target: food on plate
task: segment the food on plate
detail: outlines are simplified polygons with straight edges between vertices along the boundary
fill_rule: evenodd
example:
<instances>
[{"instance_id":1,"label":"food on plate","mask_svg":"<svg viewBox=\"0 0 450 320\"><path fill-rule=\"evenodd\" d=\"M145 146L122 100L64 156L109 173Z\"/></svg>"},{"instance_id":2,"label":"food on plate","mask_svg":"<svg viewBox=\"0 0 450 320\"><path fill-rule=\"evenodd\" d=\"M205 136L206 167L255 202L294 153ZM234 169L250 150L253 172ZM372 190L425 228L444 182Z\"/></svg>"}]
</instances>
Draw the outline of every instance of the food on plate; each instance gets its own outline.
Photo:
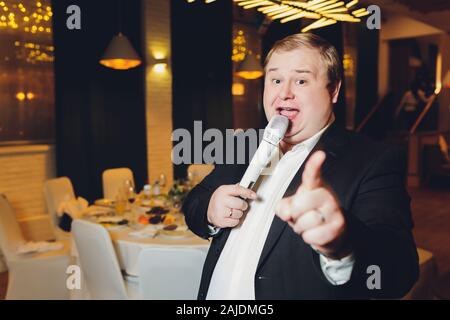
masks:
<instances>
[{"instance_id":1,"label":"food on plate","mask_svg":"<svg viewBox=\"0 0 450 320\"><path fill-rule=\"evenodd\" d=\"M148 217L147 217L143 215L141 215L140 217L139 215L138 222L139 223L145 225L149 224L149 220Z\"/></svg>"},{"instance_id":2,"label":"food on plate","mask_svg":"<svg viewBox=\"0 0 450 320\"><path fill-rule=\"evenodd\" d=\"M127 219L123 219L119 221L107 221L109 220L100 221L99 223L103 225L104 226L120 225L124 225L128 224L129 221Z\"/></svg>"},{"instance_id":3,"label":"food on plate","mask_svg":"<svg viewBox=\"0 0 450 320\"><path fill-rule=\"evenodd\" d=\"M171 231L176 230L178 226L174 224L170 224L166 226L162 229L164 230Z\"/></svg>"},{"instance_id":4,"label":"food on plate","mask_svg":"<svg viewBox=\"0 0 450 320\"><path fill-rule=\"evenodd\" d=\"M163 222L164 220L164 216L158 215L154 215L149 218L149 223L153 224L157 224Z\"/></svg>"},{"instance_id":5,"label":"food on plate","mask_svg":"<svg viewBox=\"0 0 450 320\"><path fill-rule=\"evenodd\" d=\"M175 221L175 216L171 214L167 214L166 213L165 218L163 222L164 224L169 225L173 224Z\"/></svg>"},{"instance_id":6,"label":"food on plate","mask_svg":"<svg viewBox=\"0 0 450 320\"><path fill-rule=\"evenodd\" d=\"M157 214L159 215L168 213L170 210L164 208L159 206L157 206L150 209L150 210L145 213L150 214Z\"/></svg>"},{"instance_id":7,"label":"food on plate","mask_svg":"<svg viewBox=\"0 0 450 320\"><path fill-rule=\"evenodd\" d=\"M108 199L99 199L94 202L96 206L113 207L115 206L115 201Z\"/></svg>"}]
</instances>

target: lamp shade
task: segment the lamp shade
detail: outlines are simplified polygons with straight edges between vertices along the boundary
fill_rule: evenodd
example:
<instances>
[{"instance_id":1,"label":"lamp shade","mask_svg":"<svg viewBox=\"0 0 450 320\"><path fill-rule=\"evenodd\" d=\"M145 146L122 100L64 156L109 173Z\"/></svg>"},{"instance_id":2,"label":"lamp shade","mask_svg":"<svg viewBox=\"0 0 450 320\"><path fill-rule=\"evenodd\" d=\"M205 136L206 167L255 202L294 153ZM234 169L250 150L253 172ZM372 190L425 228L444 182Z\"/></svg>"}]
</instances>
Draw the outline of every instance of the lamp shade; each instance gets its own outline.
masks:
<instances>
[{"instance_id":1,"label":"lamp shade","mask_svg":"<svg viewBox=\"0 0 450 320\"><path fill-rule=\"evenodd\" d=\"M448 70L444 78L443 79L442 83L444 88L445 88L449 89L450 87L450 70Z\"/></svg>"},{"instance_id":2,"label":"lamp shade","mask_svg":"<svg viewBox=\"0 0 450 320\"><path fill-rule=\"evenodd\" d=\"M128 69L133 68L141 64L141 60L137 53L134 49L127 37L120 33L113 37L100 61L100 64L113 69L124 70Z\"/></svg>"},{"instance_id":3,"label":"lamp shade","mask_svg":"<svg viewBox=\"0 0 450 320\"><path fill-rule=\"evenodd\" d=\"M245 79L253 80L254 79L260 78L264 74L263 69L258 61L255 57L255 56L251 54L247 54L243 60L241 62L236 71L237 75Z\"/></svg>"}]
</instances>

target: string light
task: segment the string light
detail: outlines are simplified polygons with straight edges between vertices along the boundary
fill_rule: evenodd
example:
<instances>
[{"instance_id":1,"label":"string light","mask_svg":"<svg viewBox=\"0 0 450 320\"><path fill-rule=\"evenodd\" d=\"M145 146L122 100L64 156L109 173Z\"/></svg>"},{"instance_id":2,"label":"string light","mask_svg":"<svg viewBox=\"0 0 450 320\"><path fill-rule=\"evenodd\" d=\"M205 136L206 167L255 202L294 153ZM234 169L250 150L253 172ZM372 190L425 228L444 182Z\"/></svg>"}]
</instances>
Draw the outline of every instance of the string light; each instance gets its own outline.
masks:
<instances>
[{"instance_id":1,"label":"string light","mask_svg":"<svg viewBox=\"0 0 450 320\"><path fill-rule=\"evenodd\" d=\"M247 52L246 43L246 39L243 30L238 30L237 35L233 38L232 59L233 61L238 62L243 60L244 59Z\"/></svg>"},{"instance_id":2,"label":"string light","mask_svg":"<svg viewBox=\"0 0 450 320\"><path fill-rule=\"evenodd\" d=\"M42 2L37 1L32 5L27 5L28 9L23 3L9 5L7 1L0 1L0 12L4 13L0 17L0 28L22 29L25 32L34 34L41 33L51 33L51 17L54 15L50 6L44 6ZM37 26L37 28L33 28L32 25Z\"/></svg>"},{"instance_id":3,"label":"string light","mask_svg":"<svg viewBox=\"0 0 450 320\"><path fill-rule=\"evenodd\" d=\"M20 101L21 101L25 100L26 96L24 92L18 92L16 95L16 99Z\"/></svg>"},{"instance_id":4,"label":"string light","mask_svg":"<svg viewBox=\"0 0 450 320\"><path fill-rule=\"evenodd\" d=\"M25 2L0 0L0 32L4 29L20 30L25 34L13 33L20 38L15 41L13 40L11 44L14 46L15 58L31 64L46 63L50 63L54 61L54 48L51 44L52 23L51 19L53 12L48 0L32 1ZM34 93L24 93L28 100L34 99ZM23 95L19 93L15 96L18 100L23 101ZM39 36L35 41L31 38ZM26 39L24 42L22 39Z\"/></svg>"},{"instance_id":5,"label":"string light","mask_svg":"<svg viewBox=\"0 0 450 320\"><path fill-rule=\"evenodd\" d=\"M26 92L28 93L22 92L18 92L15 96L17 100L22 101L26 100L25 99L29 100L33 100L35 98L35 94L32 92Z\"/></svg>"}]
</instances>

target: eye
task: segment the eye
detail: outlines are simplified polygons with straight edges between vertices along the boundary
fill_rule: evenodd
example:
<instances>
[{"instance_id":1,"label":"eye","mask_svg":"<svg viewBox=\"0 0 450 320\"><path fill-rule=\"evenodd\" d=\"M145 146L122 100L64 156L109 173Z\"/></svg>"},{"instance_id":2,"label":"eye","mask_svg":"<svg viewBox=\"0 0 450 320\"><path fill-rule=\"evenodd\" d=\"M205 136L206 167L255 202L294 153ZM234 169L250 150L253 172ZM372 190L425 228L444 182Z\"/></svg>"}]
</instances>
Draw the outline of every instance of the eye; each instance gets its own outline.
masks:
<instances>
[{"instance_id":1,"label":"eye","mask_svg":"<svg viewBox=\"0 0 450 320\"><path fill-rule=\"evenodd\" d=\"M300 80L298 80L297 79L296 84L300 85L304 85L308 82L306 80L302 79Z\"/></svg>"},{"instance_id":2,"label":"eye","mask_svg":"<svg viewBox=\"0 0 450 320\"><path fill-rule=\"evenodd\" d=\"M280 84L281 82L281 80L277 79L273 79L271 80L273 84Z\"/></svg>"}]
</instances>

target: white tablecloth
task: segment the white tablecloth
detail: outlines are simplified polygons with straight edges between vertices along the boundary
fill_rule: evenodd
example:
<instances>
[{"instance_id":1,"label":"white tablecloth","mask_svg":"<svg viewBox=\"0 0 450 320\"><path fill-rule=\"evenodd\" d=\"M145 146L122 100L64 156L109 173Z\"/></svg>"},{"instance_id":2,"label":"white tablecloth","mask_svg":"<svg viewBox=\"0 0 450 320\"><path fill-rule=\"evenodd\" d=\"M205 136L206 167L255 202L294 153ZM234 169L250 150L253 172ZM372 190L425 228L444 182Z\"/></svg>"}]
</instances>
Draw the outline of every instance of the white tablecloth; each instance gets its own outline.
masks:
<instances>
[{"instance_id":1,"label":"white tablecloth","mask_svg":"<svg viewBox=\"0 0 450 320\"><path fill-rule=\"evenodd\" d=\"M138 267L138 260L141 250L147 247L170 248L197 248L202 251L207 252L209 248L210 242L197 236L192 233L192 237L184 238L173 238L158 236L155 238L150 237L146 238L138 238L130 237L128 234L134 230L128 227L123 227L109 231L115 247L121 269L131 276L139 276Z\"/></svg>"}]
</instances>

